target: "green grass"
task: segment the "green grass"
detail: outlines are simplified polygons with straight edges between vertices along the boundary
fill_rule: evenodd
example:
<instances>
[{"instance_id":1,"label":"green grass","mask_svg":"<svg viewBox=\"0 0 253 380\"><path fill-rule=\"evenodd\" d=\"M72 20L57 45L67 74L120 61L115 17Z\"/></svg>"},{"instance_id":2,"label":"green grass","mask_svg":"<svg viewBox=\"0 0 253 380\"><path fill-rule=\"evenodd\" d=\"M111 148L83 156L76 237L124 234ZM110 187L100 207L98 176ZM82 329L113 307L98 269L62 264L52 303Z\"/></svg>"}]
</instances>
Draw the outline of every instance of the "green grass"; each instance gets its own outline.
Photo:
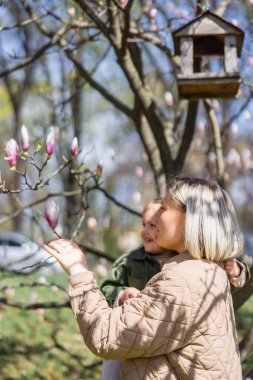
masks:
<instances>
[{"instance_id":1,"label":"green grass","mask_svg":"<svg viewBox=\"0 0 253 380\"><path fill-rule=\"evenodd\" d=\"M235 316L238 335L239 342L248 331L253 322L253 296L251 296L248 300L240 309L236 311ZM243 372L245 374L247 374L253 367L253 351L252 354L247 357L242 364Z\"/></svg>"},{"instance_id":2,"label":"green grass","mask_svg":"<svg viewBox=\"0 0 253 380\"><path fill-rule=\"evenodd\" d=\"M0 356L1 380L33 380L42 379L48 380L69 379L74 380L85 379L96 380L100 379L101 365L101 359L93 355L85 346L70 308L46 309L44 315L40 315L36 310L23 310L16 308L5 306L1 308L0 317ZM54 301L61 302L68 299L66 292L59 291L54 293L51 288L38 287L34 288L23 288L15 289L15 296L10 299L11 302L19 302L25 304L29 303L35 292L37 293L37 302L50 302ZM19 276L11 279L1 279L0 286L28 282L26 277ZM57 275L47 280L67 288L67 280L65 275ZM37 280L40 276L31 277L29 282Z\"/></svg>"}]
</instances>

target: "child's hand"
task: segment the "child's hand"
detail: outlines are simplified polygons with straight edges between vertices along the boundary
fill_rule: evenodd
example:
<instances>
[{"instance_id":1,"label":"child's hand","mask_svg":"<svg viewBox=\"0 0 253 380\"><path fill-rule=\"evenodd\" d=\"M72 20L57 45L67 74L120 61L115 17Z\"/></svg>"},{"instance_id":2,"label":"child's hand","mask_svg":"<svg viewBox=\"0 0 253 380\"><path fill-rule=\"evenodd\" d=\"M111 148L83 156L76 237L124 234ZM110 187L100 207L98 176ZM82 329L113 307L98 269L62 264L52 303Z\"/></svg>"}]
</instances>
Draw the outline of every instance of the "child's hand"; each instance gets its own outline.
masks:
<instances>
[{"instance_id":1,"label":"child's hand","mask_svg":"<svg viewBox=\"0 0 253 380\"><path fill-rule=\"evenodd\" d=\"M130 298L136 297L140 292L137 288L131 287L128 288L123 290L119 293L118 301L119 305L121 305L127 300Z\"/></svg>"},{"instance_id":2,"label":"child's hand","mask_svg":"<svg viewBox=\"0 0 253 380\"><path fill-rule=\"evenodd\" d=\"M238 264L235 259L229 259L224 262L224 268L228 276L233 277L239 277L241 273L241 269L239 265Z\"/></svg>"}]
</instances>

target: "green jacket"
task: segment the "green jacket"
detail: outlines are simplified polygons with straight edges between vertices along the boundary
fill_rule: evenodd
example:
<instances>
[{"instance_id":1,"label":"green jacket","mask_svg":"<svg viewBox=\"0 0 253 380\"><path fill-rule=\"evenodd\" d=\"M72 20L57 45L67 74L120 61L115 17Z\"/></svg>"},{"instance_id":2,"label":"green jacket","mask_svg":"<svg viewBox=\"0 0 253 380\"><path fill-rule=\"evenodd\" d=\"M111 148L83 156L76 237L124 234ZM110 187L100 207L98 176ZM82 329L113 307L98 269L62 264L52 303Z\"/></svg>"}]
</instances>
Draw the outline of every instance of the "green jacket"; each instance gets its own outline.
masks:
<instances>
[{"instance_id":1,"label":"green jacket","mask_svg":"<svg viewBox=\"0 0 253 380\"><path fill-rule=\"evenodd\" d=\"M150 279L161 270L160 263L156 260L150 254L146 253L143 246L142 246L137 249L128 253L122 255L115 261L109 274L101 285L101 290L111 308L120 291L129 287L134 287L140 290L143 290ZM232 294L241 288L250 278L250 272L247 263L240 261L241 266L245 268L245 275L242 284L233 286L233 282L230 278Z\"/></svg>"},{"instance_id":2,"label":"green jacket","mask_svg":"<svg viewBox=\"0 0 253 380\"><path fill-rule=\"evenodd\" d=\"M114 302L118 295L120 291L129 287L134 287L140 290L143 290L149 280L157 273L161 270L159 262L155 260L152 256L145 252L143 245L137 249L128 253L124 254L117 259L114 263L111 271L107 277L103 282L101 286L101 290L105 297L109 305L112 307Z\"/></svg>"}]
</instances>

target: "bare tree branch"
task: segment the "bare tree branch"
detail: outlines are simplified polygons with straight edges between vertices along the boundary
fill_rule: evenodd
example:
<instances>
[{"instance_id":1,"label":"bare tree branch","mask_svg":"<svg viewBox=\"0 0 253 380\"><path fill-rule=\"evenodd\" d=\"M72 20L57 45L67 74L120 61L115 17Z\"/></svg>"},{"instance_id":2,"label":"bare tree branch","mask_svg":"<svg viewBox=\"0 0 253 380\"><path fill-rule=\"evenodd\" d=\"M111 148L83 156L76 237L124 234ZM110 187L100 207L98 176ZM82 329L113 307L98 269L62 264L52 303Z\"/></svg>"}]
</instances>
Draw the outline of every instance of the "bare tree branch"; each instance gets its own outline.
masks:
<instances>
[{"instance_id":1,"label":"bare tree branch","mask_svg":"<svg viewBox=\"0 0 253 380\"><path fill-rule=\"evenodd\" d=\"M16 65L8 69L4 70L0 72L0 78L7 76L15 71L25 67L34 62L40 57L50 48L57 44L66 32L68 28L69 27L62 27L49 42L45 44L40 48L30 57L25 58L23 61Z\"/></svg>"},{"instance_id":2,"label":"bare tree branch","mask_svg":"<svg viewBox=\"0 0 253 380\"><path fill-rule=\"evenodd\" d=\"M198 108L198 101L190 101L188 104L187 118L186 119L183 136L182 135L182 139L177 156L175 160L175 168L176 166L175 172L179 174L182 170L185 160L187 154L193 138L195 129L196 120Z\"/></svg>"},{"instance_id":3,"label":"bare tree branch","mask_svg":"<svg viewBox=\"0 0 253 380\"><path fill-rule=\"evenodd\" d=\"M221 133L219 125L214 111L209 100L204 100L204 105L206 109L210 124L212 131L216 156L217 174L217 178L220 184L223 185L224 179L224 162L222 144L221 137Z\"/></svg>"}]
</instances>

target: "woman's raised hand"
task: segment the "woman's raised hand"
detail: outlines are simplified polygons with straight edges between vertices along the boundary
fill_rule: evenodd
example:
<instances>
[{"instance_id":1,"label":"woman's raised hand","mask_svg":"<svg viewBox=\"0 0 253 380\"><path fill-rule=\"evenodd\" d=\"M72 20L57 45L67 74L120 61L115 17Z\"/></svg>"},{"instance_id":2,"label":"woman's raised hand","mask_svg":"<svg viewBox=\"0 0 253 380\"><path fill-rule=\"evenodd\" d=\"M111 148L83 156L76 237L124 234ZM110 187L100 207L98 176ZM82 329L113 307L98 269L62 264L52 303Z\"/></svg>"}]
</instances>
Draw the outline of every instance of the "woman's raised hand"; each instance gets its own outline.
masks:
<instances>
[{"instance_id":1,"label":"woman's raised hand","mask_svg":"<svg viewBox=\"0 0 253 380\"><path fill-rule=\"evenodd\" d=\"M82 272L86 272L88 269L86 257L77 244L72 241L63 239L59 239L51 242L47 245L43 245L43 249L46 251L57 260L64 270L67 273L71 275Z\"/></svg>"}]
</instances>

